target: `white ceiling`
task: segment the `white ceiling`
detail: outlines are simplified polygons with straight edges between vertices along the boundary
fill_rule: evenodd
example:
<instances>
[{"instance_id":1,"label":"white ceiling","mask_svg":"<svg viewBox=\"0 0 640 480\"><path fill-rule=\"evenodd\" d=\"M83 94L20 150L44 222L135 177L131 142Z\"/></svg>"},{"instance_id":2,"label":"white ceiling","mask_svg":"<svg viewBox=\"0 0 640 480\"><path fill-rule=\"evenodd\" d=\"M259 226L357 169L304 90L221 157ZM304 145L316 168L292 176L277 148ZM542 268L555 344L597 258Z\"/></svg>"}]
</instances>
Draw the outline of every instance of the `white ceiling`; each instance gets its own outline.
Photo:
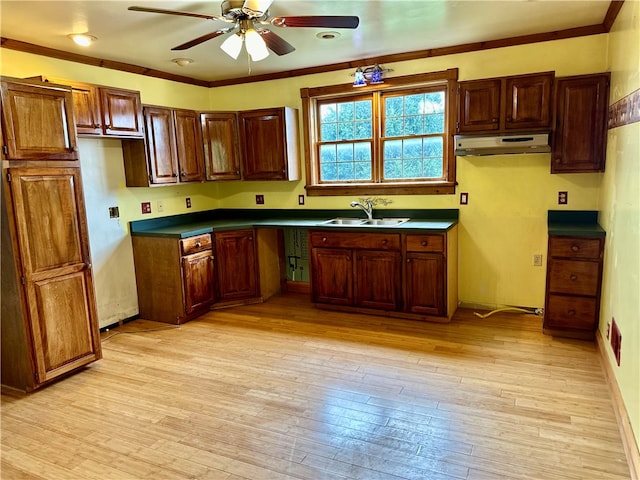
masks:
<instances>
[{"instance_id":1,"label":"white ceiling","mask_svg":"<svg viewBox=\"0 0 640 480\"><path fill-rule=\"evenodd\" d=\"M504 0L498 1L462 0L317 0L311 1L275 0L270 9L270 16L303 15L357 15L361 23L356 30L339 29L340 37L329 41L318 38L316 34L332 29L268 27L296 48L295 52L279 57L272 53L264 60L250 64L251 76L366 59L387 55L560 30L603 23L610 0ZM200 80L213 81L244 77L250 72L247 54L243 51L235 62L218 48L227 36L221 36L182 52L171 51L173 47L228 25L220 21L126 10L132 5L214 15L221 15L220 1L159 1L125 0L57 1L1 0L0 5L0 32L2 37L78 54L131 64ZM77 46L67 38L68 34L86 32L98 38L88 49ZM182 68L170 60L177 57L187 57L195 61Z\"/></svg>"}]
</instances>

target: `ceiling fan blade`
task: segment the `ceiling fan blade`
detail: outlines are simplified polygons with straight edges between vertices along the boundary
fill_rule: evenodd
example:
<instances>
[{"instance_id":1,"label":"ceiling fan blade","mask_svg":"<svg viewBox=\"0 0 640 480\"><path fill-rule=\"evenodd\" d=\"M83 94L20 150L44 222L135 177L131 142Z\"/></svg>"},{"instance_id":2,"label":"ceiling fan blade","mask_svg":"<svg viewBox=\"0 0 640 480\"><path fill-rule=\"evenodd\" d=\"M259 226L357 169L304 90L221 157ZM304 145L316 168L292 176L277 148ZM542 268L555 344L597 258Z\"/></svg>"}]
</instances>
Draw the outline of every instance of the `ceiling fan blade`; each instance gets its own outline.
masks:
<instances>
[{"instance_id":1,"label":"ceiling fan blade","mask_svg":"<svg viewBox=\"0 0 640 480\"><path fill-rule=\"evenodd\" d=\"M217 37L226 33L228 33L229 29L224 30L218 30L211 33L206 34L190 41L175 47L171 49L172 51L179 50L184 50L188 49L205 42L209 40Z\"/></svg>"},{"instance_id":2,"label":"ceiling fan blade","mask_svg":"<svg viewBox=\"0 0 640 480\"><path fill-rule=\"evenodd\" d=\"M266 29L259 30L261 36L264 40L268 48L278 55L281 56L292 52L296 49L294 47L281 37L270 30Z\"/></svg>"},{"instance_id":3,"label":"ceiling fan blade","mask_svg":"<svg viewBox=\"0 0 640 480\"><path fill-rule=\"evenodd\" d=\"M273 17L270 21L271 24L280 27L310 27L333 28L344 28L355 29L359 24L359 17L355 16L286 16L282 17Z\"/></svg>"},{"instance_id":4,"label":"ceiling fan blade","mask_svg":"<svg viewBox=\"0 0 640 480\"><path fill-rule=\"evenodd\" d=\"M245 0L242 9L243 13L252 16L256 17L260 17L266 13L269 7L270 7L274 0Z\"/></svg>"},{"instance_id":5,"label":"ceiling fan blade","mask_svg":"<svg viewBox=\"0 0 640 480\"><path fill-rule=\"evenodd\" d=\"M217 20L228 21L225 17L210 15L187 12L177 11L173 10L159 9L143 7L135 6L130 6L127 10L151 13L169 14L171 15L186 16L207 19Z\"/></svg>"}]
</instances>

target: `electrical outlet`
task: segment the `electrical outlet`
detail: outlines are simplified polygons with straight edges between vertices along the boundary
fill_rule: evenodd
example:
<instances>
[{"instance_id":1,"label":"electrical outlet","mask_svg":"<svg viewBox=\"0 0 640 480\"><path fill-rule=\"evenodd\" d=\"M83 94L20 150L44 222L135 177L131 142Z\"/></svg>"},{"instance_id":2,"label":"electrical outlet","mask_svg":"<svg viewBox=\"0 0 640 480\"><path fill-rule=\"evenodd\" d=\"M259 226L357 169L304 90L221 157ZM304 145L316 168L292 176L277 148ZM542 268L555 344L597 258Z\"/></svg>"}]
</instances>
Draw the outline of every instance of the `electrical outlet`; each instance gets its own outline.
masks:
<instances>
[{"instance_id":1,"label":"electrical outlet","mask_svg":"<svg viewBox=\"0 0 640 480\"><path fill-rule=\"evenodd\" d=\"M564 191L560 191L559 193L558 191L558 204L563 205L569 204L568 203L568 192Z\"/></svg>"},{"instance_id":2,"label":"electrical outlet","mask_svg":"<svg viewBox=\"0 0 640 480\"><path fill-rule=\"evenodd\" d=\"M533 266L542 266L543 262L543 256L540 254L534 254L533 257Z\"/></svg>"},{"instance_id":3,"label":"electrical outlet","mask_svg":"<svg viewBox=\"0 0 640 480\"><path fill-rule=\"evenodd\" d=\"M460 204L463 205L467 205L468 203L468 194L467 192L464 192L460 193Z\"/></svg>"},{"instance_id":4,"label":"electrical outlet","mask_svg":"<svg viewBox=\"0 0 640 480\"><path fill-rule=\"evenodd\" d=\"M150 214L152 210L151 209L151 202L142 202L141 205L141 210L142 214Z\"/></svg>"},{"instance_id":5,"label":"electrical outlet","mask_svg":"<svg viewBox=\"0 0 640 480\"><path fill-rule=\"evenodd\" d=\"M303 195L298 195L298 204L300 205L304 205L305 203L305 196Z\"/></svg>"},{"instance_id":6,"label":"electrical outlet","mask_svg":"<svg viewBox=\"0 0 640 480\"><path fill-rule=\"evenodd\" d=\"M119 218L119 207L115 206L114 207L110 207L108 208L109 214L109 218Z\"/></svg>"},{"instance_id":7,"label":"electrical outlet","mask_svg":"<svg viewBox=\"0 0 640 480\"><path fill-rule=\"evenodd\" d=\"M255 200L257 205L261 205L264 204L264 195L260 194L259 194L255 196Z\"/></svg>"},{"instance_id":8,"label":"electrical outlet","mask_svg":"<svg viewBox=\"0 0 640 480\"><path fill-rule=\"evenodd\" d=\"M186 208L191 208L192 204L191 202L191 198L189 197L187 197L185 198Z\"/></svg>"},{"instance_id":9,"label":"electrical outlet","mask_svg":"<svg viewBox=\"0 0 640 480\"><path fill-rule=\"evenodd\" d=\"M162 200L158 200L157 203L157 211L159 212L163 212L164 210L164 205Z\"/></svg>"}]
</instances>

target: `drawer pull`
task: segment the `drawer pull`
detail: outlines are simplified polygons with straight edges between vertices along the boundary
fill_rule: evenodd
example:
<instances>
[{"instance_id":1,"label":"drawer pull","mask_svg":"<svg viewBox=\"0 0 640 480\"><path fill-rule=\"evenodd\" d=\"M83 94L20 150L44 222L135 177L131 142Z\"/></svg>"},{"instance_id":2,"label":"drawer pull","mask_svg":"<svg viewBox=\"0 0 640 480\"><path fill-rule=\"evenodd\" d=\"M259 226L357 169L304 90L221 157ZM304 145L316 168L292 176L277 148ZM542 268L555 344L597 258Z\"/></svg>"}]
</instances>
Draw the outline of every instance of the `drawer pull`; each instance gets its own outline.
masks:
<instances>
[{"instance_id":1,"label":"drawer pull","mask_svg":"<svg viewBox=\"0 0 640 480\"><path fill-rule=\"evenodd\" d=\"M200 248L201 247L201 243L200 242L196 242L195 245L196 248Z\"/></svg>"},{"instance_id":2,"label":"drawer pull","mask_svg":"<svg viewBox=\"0 0 640 480\"><path fill-rule=\"evenodd\" d=\"M382 242L383 245L387 245L388 243L388 239L383 239Z\"/></svg>"},{"instance_id":3,"label":"drawer pull","mask_svg":"<svg viewBox=\"0 0 640 480\"><path fill-rule=\"evenodd\" d=\"M428 245L428 241L426 240L422 240L421 243L422 246L426 246Z\"/></svg>"},{"instance_id":4,"label":"drawer pull","mask_svg":"<svg viewBox=\"0 0 640 480\"><path fill-rule=\"evenodd\" d=\"M322 237L322 242L326 243L327 241L327 237Z\"/></svg>"},{"instance_id":5,"label":"drawer pull","mask_svg":"<svg viewBox=\"0 0 640 480\"><path fill-rule=\"evenodd\" d=\"M571 250L574 252L578 252L579 250L579 246L574 244L574 245L571 246Z\"/></svg>"},{"instance_id":6,"label":"drawer pull","mask_svg":"<svg viewBox=\"0 0 640 480\"><path fill-rule=\"evenodd\" d=\"M570 276L570 280L572 281L576 281L578 277L577 276L576 274L571 274Z\"/></svg>"},{"instance_id":7,"label":"drawer pull","mask_svg":"<svg viewBox=\"0 0 640 480\"><path fill-rule=\"evenodd\" d=\"M567 313L568 315L569 316L574 316L576 315L576 311L574 309L570 309L570 311L569 309Z\"/></svg>"}]
</instances>

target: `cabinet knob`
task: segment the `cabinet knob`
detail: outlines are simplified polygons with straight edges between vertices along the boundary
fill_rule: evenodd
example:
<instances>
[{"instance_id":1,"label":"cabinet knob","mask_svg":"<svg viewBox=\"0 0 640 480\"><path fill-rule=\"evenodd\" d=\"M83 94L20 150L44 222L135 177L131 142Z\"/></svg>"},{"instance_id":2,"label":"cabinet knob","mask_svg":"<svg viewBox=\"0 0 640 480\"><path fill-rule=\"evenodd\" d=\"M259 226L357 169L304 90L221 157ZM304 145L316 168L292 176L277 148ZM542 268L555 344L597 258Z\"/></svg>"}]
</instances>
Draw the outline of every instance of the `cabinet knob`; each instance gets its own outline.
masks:
<instances>
[{"instance_id":1,"label":"cabinet knob","mask_svg":"<svg viewBox=\"0 0 640 480\"><path fill-rule=\"evenodd\" d=\"M201 247L201 243L200 242L196 242L195 245L196 248L200 248Z\"/></svg>"},{"instance_id":2,"label":"cabinet knob","mask_svg":"<svg viewBox=\"0 0 640 480\"><path fill-rule=\"evenodd\" d=\"M579 250L579 246L574 244L574 245L571 246L571 250L574 252L578 252Z\"/></svg>"},{"instance_id":3,"label":"cabinet knob","mask_svg":"<svg viewBox=\"0 0 640 480\"><path fill-rule=\"evenodd\" d=\"M422 246L426 246L428 245L428 241L426 240L422 240L421 243Z\"/></svg>"},{"instance_id":4,"label":"cabinet knob","mask_svg":"<svg viewBox=\"0 0 640 480\"><path fill-rule=\"evenodd\" d=\"M577 280L577 275L575 274L571 274L570 276L570 280L575 281Z\"/></svg>"},{"instance_id":5,"label":"cabinet knob","mask_svg":"<svg viewBox=\"0 0 640 480\"><path fill-rule=\"evenodd\" d=\"M567 315L570 316L574 316L576 315L576 311L573 309L569 310L568 309Z\"/></svg>"},{"instance_id":6,"label":"cabinet knob","mask_svg":"<svg viewBox=\"0 0 640 480\"><path fill-rule=\"evenodd\" d=\"M561 158L560 157L556 157L558 158L555 158L555 163L559 164L561 162Z\"/></svg>"},{"instance_id":7,"label":"cabinet knob","mask_svg":"<svg viewBox=\"0 0 640 480\"><path fill-rule=\"evenodd\" d=\"M327 242L327 237L322 237L322 242Z\"/></svg>"},{"instance_id":8,"label":"cabinet knob","mask_svg":"<svg viewBox=\"0 0 640 480\"><path fill-rule=\"evenodd\" d=\"M383 239L382 242L383 246L384 245L388 244L388 239Z\"/></svg>"}]
</instances>

